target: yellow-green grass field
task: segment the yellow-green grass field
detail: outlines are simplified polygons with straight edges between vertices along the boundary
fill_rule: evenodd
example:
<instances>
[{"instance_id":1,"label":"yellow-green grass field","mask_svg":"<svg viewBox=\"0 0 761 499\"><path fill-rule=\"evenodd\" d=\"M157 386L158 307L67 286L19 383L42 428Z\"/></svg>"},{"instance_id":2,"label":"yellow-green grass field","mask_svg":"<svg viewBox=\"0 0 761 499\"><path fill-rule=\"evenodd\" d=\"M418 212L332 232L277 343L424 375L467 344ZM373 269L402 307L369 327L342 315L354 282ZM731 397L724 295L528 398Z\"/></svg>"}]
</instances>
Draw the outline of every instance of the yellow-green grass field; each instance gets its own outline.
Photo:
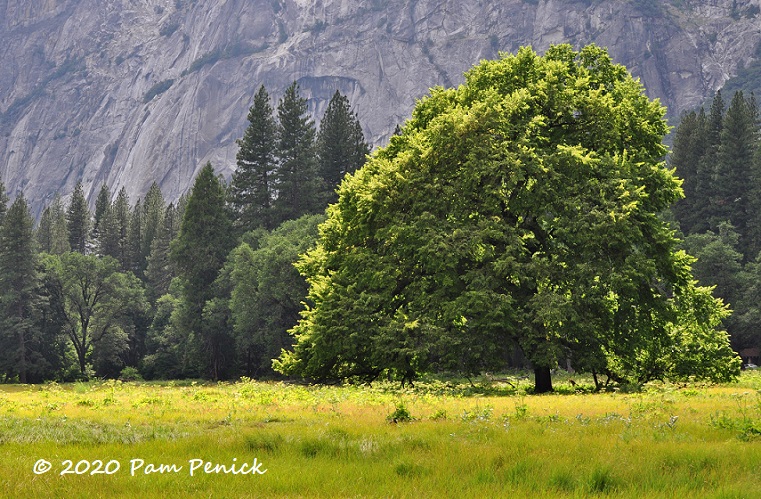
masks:
<instances>
[{"instance_id":1,"label":"yellow-green grass field","mask_svg":"<svg viewBox=\"0 0 761 499\"><path fill-rule=\"evenodd\" d=\"M0 385L0 497L219 497L473 497L756 497L761 491L761 373L744 373L739 383L717 386L653 384L636 393L589 393L584 380L576 378L576 388L561 378L555 382L560 393L540 396L525 395L528 382L514 377L472 385L431 381L402 389L396 383L367 386L307 386L249 381L222 384L101 382L35 386Z\"/></svg>"}]
</instances>

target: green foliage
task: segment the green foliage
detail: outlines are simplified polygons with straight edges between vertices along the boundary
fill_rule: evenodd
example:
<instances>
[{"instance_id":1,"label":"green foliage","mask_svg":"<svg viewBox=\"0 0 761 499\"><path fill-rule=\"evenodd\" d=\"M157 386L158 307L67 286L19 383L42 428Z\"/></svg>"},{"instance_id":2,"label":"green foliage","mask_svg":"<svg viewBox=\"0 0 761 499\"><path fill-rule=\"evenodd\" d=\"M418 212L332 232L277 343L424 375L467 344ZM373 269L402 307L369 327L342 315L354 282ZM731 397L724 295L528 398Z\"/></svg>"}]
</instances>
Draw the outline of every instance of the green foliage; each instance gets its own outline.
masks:
<instances>
[{"instance_id":1,"label":"green foliage","mask_svg":"<svg viewBox=\"0 0 761 499\"><path fill-rule=\"evenodd\" d=\"M33 233L33 221L24 196L20 195L15 200L5 215L0 230L0 326L0 340L5 346L0 356L0 371L5 379L12 378L17 374L19 382L26 383L32 380L40 380L40 375L44 376L48 361L40 353L41 340L39 332L35 327L35 315L39 309L39 299L36 244Z\"/></svg>"},{"instance_id":2,"label":"green foliage","mask_svg":"<svg viewBox=\"0 0 761 499\"><path fill-rule=\"evenodd\" d=\"M411 422L417 420L412 415L409 410L403 402L398 402L396 405L395 410L387 416L386 415L386 420L391 423L400 423Z\"/></svg>"},{"instance_id":3,"label":"green foliage","mask_svg":"<svg viewBox=\"0 0 761 499\"><path fill-rule=\"evenodd\" d=\"M72 251L76 251L82 254L86 253L88 247L90 223L90 214L87 202L84 195L82 183L80 180L76 185L66 212L66 223L69 245Z\"/></svg>"},{"instance_id":4,"label":"green foliage","mask_svg":"<svg viewBox=\"0 0 761 499\"><path fill-rule=\"evenodd\" d=\"M225 206L225 190L219 178L215 175L213 167L208 162L197 176L188 200L177 237L170 244L170 256L176 266L182 285L181 297L182 305L173 326L179 328L186 336L195 338L199 343L197 348L204 351L203 363L208 374L213 379L219 379L226 353L223 347L225 342L217 336L216 332L205 327L203 323L203 312L206 302L214 298L214 290L212 286L224 264L226 258L234 243L232 225Z\"/></svg>"},{"instance_id":5,"label":"green foliage","mask_svg":"<svg viewBox=\"0 0 761 499\"><path fill-rule=\"evenodd\" d=\"M272 203L275 191L274 182L277 124L274 118L269 96L263 84L256 94L248 115L249 124L242 139L238 141L239 149L236 158L237 168L233 175L230 190L230 203L234 216L234 225L240 233L260 227L272 229Z\"/></svg>"},{"instance_id":6,"label":"green foliage","mask_svg":"<svg viewBox=\"0 0 761 499\"><path fill-rule=\"evenodd\" d=\"M334 202L337 197L334 191L346 174L354 172L363 165L370 150L368 145L365 141L361 126L355 114L351 109L348 99L336 91L329 104L321 123L317 137L316 150L318 158L318 170L323 182L324 196L328 202Z\"/></svg>"},{"instance_id":7,"label":"green foliage","mask_svg":"<svg viewBox=\"0 0 761 499\"><path fill-rule=\"evenodd\" d=\"M52 203L44 209L35 234L40 251L52 254L59 255L69 251L70 249L67 230L66 213L60 195L56 195Z\"/></svg>"},{"instance_id":8,"label":"green foliage","mask_svg":"<svg viewBox=\"0 0 761 499\"><path fill-rule=\"evenodd\" d=\"M317 198L319 186L315 158L315 130L313 122L307 115L307 100L299 95L298 83L294 82L287 90L279 102L277 110L279 127L276 153L278 165L275 175L275 186L277 196L273 204L273 215L272 226L276 226L284 221L294 219L306 214L316 213L321 206Z\"/></svg>"},{"instance_id":9,"label":"green foliage","mask_svg":"<svg viewBox=\"0 0 761 499\"><path fill-rule=\"evenodd\" d=\"M172 279L176 274L175 266L170 257L170 244L179 232L180 222L179 210L171 202L164 211L161 224L156 235L151 242L150 251L146 260L146 269L145 273L146 279L147 294L150 302L154 303L159 297L168 293Z\"/></svg>"},{"instance_id":10,"label":"green foliage","mask_svg":"<svg viewBox=\"0 0 761 499\"><path fill-rule=\"evenodd\" d=\"M51 306L64 320L64 332L75 350L81 375L86 378L91 355L100 365L101 369L118 367L118 358L128 347L128 330L133 326L134 312L144 311L145 303L142 286L134 275L119 272L119 263L111 257L98 257L72 252L59 256L47 255L43 257L46 286L51 297Z\"/></svg>"},{"instance_id":11,"label":"green foliage","mask_svg":"<svg viewBox=\"0 0 761 499\"><path fill-rule=\"evenodd\" d=\"M340 186L338 203L330 207L317 247L302 258L297 267L308 278L310 306L294 330L297 340L293 352L284 353L276 367L284 372L319 379L359 376L371 380L387 370L406 380L425 370L450 369L472 373L501 366L517 344L536 368L538 392L551 390L549 369L569 356L578 369L613 373L620 378L644 379L673 374L680 353L672 348L680 335L716 342L716 363L731 365L725 336L715 330L723 305L693 285L689 257L676 250L677 238L658 215L681 196L678 181L663 163L664 108L646 98L640 84L602 50L591 45L576 53L568 45L552 46L542 58L528 48L494 61L484 61L467 73L465 84L456 89L433 89L431 95L419 101L403 132ZM689 317L681 302L702 298L702 314Z\"/></svg>"},{"instance_id":12,"label":"green foliage","mask_svg":"<svg viewBox=\"0 0 761 499\"><path fill-rule=\"evenodd\" d=\"M143 379L141 375L137 369L133 367L129 366L122 369L119 375L119 379L122 381L142 381Z\"/></svg>"},{"instance_id":13,"label":"green foliage","mask_svg":"<svg viewBox=\"0 0 761 499\"><path fill-rule=\"evenodd\" d=\"M231 288L230 305L237 347L243 372L248 376L259 376L271 373L272 360L284 349L290 348L293 339L287 332L297 323L302 304L306 298L306 283L294 266L300 255L312 247L318 238L317 225L325 219L323 215L313 215L286 222L270 233L252 234L229 255Z\"/></svg>"}]
</instances>

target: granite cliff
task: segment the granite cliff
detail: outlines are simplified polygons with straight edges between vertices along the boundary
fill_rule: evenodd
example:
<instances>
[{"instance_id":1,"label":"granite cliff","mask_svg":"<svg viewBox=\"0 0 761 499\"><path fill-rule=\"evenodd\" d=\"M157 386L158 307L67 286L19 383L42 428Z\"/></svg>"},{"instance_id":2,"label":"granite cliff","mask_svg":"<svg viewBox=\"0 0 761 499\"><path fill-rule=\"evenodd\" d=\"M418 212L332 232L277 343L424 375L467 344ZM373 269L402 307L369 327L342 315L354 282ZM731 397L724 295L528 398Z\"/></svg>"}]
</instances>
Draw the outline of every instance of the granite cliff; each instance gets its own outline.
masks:
<instances>
[{"instance_id":1,"label":"granite cliff","mask_svg":"<svg viewBox=\"0 0 761 499\"><path fill-rule=\"evenodd\" d=\"M228 177L235 165L236 140L244 133L246 114L258 86L264 83L275 99L296 79L318 118L336 88L349 97L372 144L382 144L430 86L459 84L463 72L479 60L531 44L540 52L552 43L568 42L578 46L592 42L608 48L614 58L640 77L650 96L660 98L673 116L701 103L755 57L761 34L760 0L506 0L502 1L458 0L0 0L0 169L10 195L23 191L37 215L57 192L67 196L80 178L92 200L104 181L114 192L124 185L133 201L142 196L155 179L168 199L175 199L190 187L195 174L207 160Z\"/></svg>"}]
</instances>

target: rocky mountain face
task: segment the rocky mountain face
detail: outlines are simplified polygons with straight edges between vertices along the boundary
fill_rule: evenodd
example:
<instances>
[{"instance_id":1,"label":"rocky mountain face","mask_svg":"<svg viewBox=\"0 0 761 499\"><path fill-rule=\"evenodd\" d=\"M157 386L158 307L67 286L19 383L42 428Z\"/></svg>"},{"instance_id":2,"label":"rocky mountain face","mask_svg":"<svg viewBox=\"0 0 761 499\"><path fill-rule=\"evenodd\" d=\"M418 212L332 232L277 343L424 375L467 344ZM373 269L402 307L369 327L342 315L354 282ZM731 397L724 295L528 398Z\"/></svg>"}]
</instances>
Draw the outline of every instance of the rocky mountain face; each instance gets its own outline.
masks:
<instances>
[{"instance_id":1,"label":"rocky mountain face","mask_svg":"<svg viewBox=\"0 0 761 499\"><path fill-rule=\"evenodd\" d=\"M739 69L754 59L761 34L760 0L364 0L0 0L0 173L11 196L22 191L38 214L57 192L67 196L80 178L92 201L104 182L115 192L124 186L134 203L155 179L168 199L176 199L191 187L196 172L208 161L228 177L234 169L237 147L255 91L263 83L276 100L294 79L319 119L336 88L349 97L372 144L384 144L396 125L404 121L415 103L430 87L458 85L464 71L480 60L530 44L540 53L551 44L565 42L579 46L592 42L608 48L616 61L626 65L642 81L651 97L659 97L673 116L704 101Z\"/></svg>"}]
</instances>

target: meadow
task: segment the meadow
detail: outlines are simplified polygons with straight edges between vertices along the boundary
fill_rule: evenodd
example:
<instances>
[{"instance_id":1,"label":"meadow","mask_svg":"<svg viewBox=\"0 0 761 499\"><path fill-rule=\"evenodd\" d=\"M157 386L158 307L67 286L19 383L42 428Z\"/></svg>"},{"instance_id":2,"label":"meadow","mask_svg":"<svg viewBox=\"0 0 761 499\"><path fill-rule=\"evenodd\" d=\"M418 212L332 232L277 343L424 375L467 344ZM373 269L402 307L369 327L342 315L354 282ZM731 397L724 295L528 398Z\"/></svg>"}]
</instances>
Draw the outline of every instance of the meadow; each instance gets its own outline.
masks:
<instances>
[{"instance_id":1,"label":"meadow","mask_svg":"<svg viewBox=\"0 0 761 499\"><path fill-rule=\"evenodd\" d=\"M154 383L105 381L87 383L0 386L0 497L415 497L749 497L761 494L761 373L746 372L737 383L719 386L650 384L641 391L590 393L589 384L577 377L575 386L562 377L555 381L557 393L538 396L526 394L531 384L517 375L469 383L429 380L407 389L386 382L367 386L308 386L250 381L213 384L189 382Z\"/></svg>"}]
</instances>

